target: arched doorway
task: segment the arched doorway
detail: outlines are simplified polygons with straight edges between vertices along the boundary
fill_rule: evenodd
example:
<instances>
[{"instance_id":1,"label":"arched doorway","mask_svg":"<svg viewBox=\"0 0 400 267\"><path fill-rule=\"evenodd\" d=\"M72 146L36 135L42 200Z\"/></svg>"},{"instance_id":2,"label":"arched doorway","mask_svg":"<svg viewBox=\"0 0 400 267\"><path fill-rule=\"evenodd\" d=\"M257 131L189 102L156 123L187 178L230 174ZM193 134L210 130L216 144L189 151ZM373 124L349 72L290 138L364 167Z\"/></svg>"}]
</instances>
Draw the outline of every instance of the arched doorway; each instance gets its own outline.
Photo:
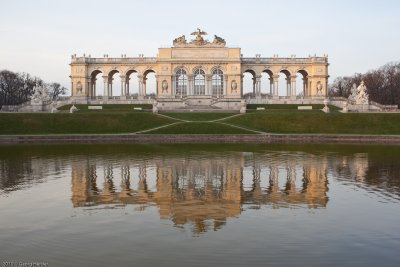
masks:
<instances>
[{"instance_id":1,"label":"arched doorway","mask_svg":"<svg viewBox=\"0 0 400 267\"><path fill-rule=\"evenodd\" d=\"M291 75L289 71L287 70L282 70L279 72L278 91L278 95L281 96L289 97L291 94L290 89L291 91Z\"/></svg>"},{"instance_id":2,"label":"arched doorway","mask_svg":"<svg viewBox=\"0 0 400 267\"><path fill-rule=\"evenodd\" d=\"M205 71L199 68L195 70L193 74L194 83L193 94L196 95L205 95Z\"/></svg>"},{"instance_id":3,"label":"arched doorway","mask_svg":"<svg viewBox=\"0 0 400 267\"><path fill-rule=\"evenodd\" d=\"M156 74L154 70L150 69L148 70L146 70L143 75L143 96L146 97L155 98L157 95L157 85Z\"/></svg>"},{"instance_id":4,"label":"arched doorway","mask_svg":"<svg viewBox=\"0 0 400 267\"><path fill-rule=\"evenodd\" d=\"M87 95L92 98L96 98L96 96L102 96L103 94L103 92L102 91L104 82L102 76L103 74L101 70L96 70L91 73L90 78L89 94Z\"/></svg>"},{"instance_id":5,"label":"arched doorway","mask_svg":"<svg viewBox=\"0 0 400 267\"><path fill-rule=\"evenodd\" d=\"M274 78L273 73L271 70L263 70L261 74L261 89L260 91L261 97L266 98L272 97L273 95Z\"/></svg>"},{"instance_id":6,"label":"arched doorway","mask_svg":"<svg viewBox=\"0 0 400 267\"><path fill-rule=\"evenodd\" d=\"M139 90L139 85L138 72L135 70L129 70L126 72L125 79L125 95L128 97L138 98Z\"/></svg>"},{"instance_id":7,"label":"arched doorway","mask_svg":"<svg viewBox=\"0 0 400 267\"><path fill-rule=\"evenodd\" d=\"M300 70L297 72L296 83L296 96L301 98L309 95L307 88L308 88L308 73L304 70Z\"/></svg>"},{"instance_id":8,"label":"arched doorway","mask_svg":"<svg viewBox=\"0 0 400 267\"><path fill-rule=\"evenodd\" d=\"M121 90L122 86L121 83L120 72L117 70L111 70L108 75L108 97L121 96Z\"/></svg>"},{"instance_id":9,"label":"arched doorway","mask_svg":"<svg viewBox=\"0 0 400 267\"><path fill-rule=\"evenodd\" d=\"M256 87L256 74L253 70L249 69L243 72L242 81L242 94L244 98L253 98L255 97Z\"/></svg>"},{"instance_id":10,"label":"arched doorway","mask_svg":"<svg viewBox=\"0 0 400 267\"><path fill-rule=\"evenodd\" d=\"M182 69L184 68L180 68L175 72L174 89L174 95L177 96L182 97L187 95L188 82L188 78L186 70Z\"/></svg>"},{"instance_id":11,"label":"arched doorway","mask_svg":"<svg viewBox=\"0 0 400 267\"><path fill-rule=\"evenodd\" d=\"M212 72L211 81L212 87L211 92L213 96L219 98L219 96L223 95L223 87L224 79L222 70L219 68L215 68Z\"/></svg>"}]
</instances>

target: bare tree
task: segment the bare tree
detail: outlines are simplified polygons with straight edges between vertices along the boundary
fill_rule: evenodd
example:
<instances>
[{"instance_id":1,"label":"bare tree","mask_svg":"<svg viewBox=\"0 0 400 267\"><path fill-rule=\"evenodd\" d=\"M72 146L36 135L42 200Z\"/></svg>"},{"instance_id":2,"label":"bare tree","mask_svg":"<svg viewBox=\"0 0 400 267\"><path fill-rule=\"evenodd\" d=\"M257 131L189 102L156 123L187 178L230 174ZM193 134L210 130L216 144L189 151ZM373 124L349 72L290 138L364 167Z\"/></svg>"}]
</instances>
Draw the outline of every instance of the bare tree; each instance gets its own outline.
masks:
<instances>
[{"instance_id":1,"label":"bare tree","mask_svg":"<svg viewBox=\"0 0 400 267\"><path fill-rule=\"evenodd\" d=\"M387 64L375 70L372 70L364 74L355 74L352 76L336 78L330 86L331 89L330 94L333 96L339 96L348 97L350 93L353 84L360 84L362 79L365 83L371 100L384 104L396 105L400 105L400 62L396 62Z\"/></svg>"},{"instance_id":2,"label":"bare tree","mask_svg":"<svg viewBox=\"0 0 400 267\"><path fill-rule=\"evenodd\" d=\"M58 83L52 82L54 83L47 84L47 86L49 90L49 94L51 99L55 100L56 99L61 95L65 95L68 89L62 86Z\"/></svg>"}]
</instances>

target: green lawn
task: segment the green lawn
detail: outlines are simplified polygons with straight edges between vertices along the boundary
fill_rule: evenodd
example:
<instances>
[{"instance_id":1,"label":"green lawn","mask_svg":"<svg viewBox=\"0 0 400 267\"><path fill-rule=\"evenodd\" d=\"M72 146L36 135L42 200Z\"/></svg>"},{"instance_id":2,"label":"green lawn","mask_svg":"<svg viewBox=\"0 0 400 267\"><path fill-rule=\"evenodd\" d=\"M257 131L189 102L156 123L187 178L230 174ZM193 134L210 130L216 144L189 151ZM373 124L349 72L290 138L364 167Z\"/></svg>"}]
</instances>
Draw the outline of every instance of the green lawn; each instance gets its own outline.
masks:
<instances>
[{"instance_id":1,"label":"green lawn","mask_svg":"<svg viewBox=\"0 0 400 267\"><path fill-rule=\"evenodd\" d=\"M146 112L130 113L76 113L72 114L66 113L58 113L54 114L44 113L0 113L0 134L43 134L98 133L129 133L152 128L174 122L175 120L159 116Z\"/></svg>"},{"instance_id":2,"label":"green lawn","mask_svg":"<svg viewBox=\"0 0 400 267\"><path fill-rule=\"evenodd\" d=\"M148 133L173 134L240 134L255 133L220 123L202 122L227 117L219 122L224 122L251 130L272 133L311 133L344 134L393 134L400 135L400 113L342 113L338 112L326 113L320 111L306 112L285 110L281 112L256 112L243 114L230 118L234 113L164 113L171 118L147 112L128 112L124 111L106 112L80 112L72 114L68 113L0 113L0 134L44 134L125 133L132 133L147 130L172 123L177 121L174 117L194 121L186 123L181 123L156 130Z\"/></svg>"},{"instance_id":3,"label":"green lawn","mask_svg":"<svg viewBox=\"0 0 400 267\"><path fill-rule=\"evenodd\" d=\"M184 123L185 122L169 126L152 131L146 133L151 134L254 134L254 132L248 131L227 125L222 124L218 123L208 122L190 122Z\"/></svg>"},{"instance_id":4,"label":"green lawn","mask_svg":"<svg viewBox=\"0 0 400 267\"><path fill-rule=\"evenodd\" d=\"M227 119L226 122L248 128L265 132L276 133L330 133L353 134L400 134L400 114L378 113L339 113L307 112L286 112L280 113L274 112L272 113L262 112L260 113L249 113L242 116Z\"/></svg>"},{"instance_id":5,"label":"green lawn","mask_svg":"<svg viewBox=\"0 0 400 267\"><path fill-rule=\"evenodd\" d=\"M161 113L166 116L183 120L194 121L210 121L228 117L236 114L238 113L221 113L217 112L213 113L209 112L188 112L182 113L184 112L178 113L172 113L167 112L169 113Z\"/></svg>"}]
</instances>

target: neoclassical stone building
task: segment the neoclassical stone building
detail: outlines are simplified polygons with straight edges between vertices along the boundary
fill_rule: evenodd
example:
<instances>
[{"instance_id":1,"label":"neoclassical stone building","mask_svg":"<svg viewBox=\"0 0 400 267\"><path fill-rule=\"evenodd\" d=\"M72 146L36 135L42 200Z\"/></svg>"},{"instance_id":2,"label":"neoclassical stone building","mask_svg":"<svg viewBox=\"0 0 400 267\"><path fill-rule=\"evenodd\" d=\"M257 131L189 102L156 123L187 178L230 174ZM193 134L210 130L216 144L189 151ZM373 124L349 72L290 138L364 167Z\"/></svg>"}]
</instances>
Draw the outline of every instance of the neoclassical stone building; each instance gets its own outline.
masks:
<instances>
[{"instance_id":1,"label":"neoclassical stone building","mask_svg":"<svg viewBox=\"0 0 400 267\"><path fill-rule=\"evenodd\" d=\"M224 39L215 35L211 42L202 37L207 34L199 29L192 33L194 39L188 41L184 35L175 39L171 48L159 48L157 57L127 57L123 55L119 58L111 58L106 55L102 58L82 57L72 56L71 65L71 88L72 96L77 102L98 103L96 102L130 103L143 101L146 95L146 81L149 73L156 73L156 100L160 109L175 109L184 106L205 106L228 109L238 109L243 96L243 75L247 72L253 76L253 100L258 102L269 103L281 102L282 100L294 102L320 101L327 96L328 70L328 60L326 56L321 57L313 56L306 58L298 58L294 56L287 58L275 56L271 58L264 58L259 55L252 58L243 57L240 48L227 47ZM112 96L113 76L118 72L121 79L121 97ZM278 78L280 74L286 75L287 96L278 96L279 82ZM269 93L261 95L261 73L267 73L269 77ZM129 85L129 80L135 72L138 78L138 95L133 97ZM103 80L103 88L96 88L96 77L101 73ZM296 78L299 74L303 79L303 84L296 84ZM300 86L303 92L301 96L296 96L296 89ZM102 97L96 96L101 90Z\"/></svg>"}]
</instances>

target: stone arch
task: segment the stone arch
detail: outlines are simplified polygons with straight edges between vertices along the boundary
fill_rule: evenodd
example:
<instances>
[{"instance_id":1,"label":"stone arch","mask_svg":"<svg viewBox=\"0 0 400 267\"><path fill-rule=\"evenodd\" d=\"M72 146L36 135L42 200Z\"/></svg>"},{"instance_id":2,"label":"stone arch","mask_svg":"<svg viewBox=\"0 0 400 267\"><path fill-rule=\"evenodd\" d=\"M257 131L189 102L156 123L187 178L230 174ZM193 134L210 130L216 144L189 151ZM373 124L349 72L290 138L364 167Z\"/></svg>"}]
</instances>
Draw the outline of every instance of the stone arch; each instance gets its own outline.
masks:
<instances>
[{"instance_id":1,"label":"stone arch","mask_svg":"<svg viewBox=\"0 0 400 267\"><path fill-rule=\"evenodd\" d=\"M296 87L295 89L296 95L300 95L299 94L303 97L311 95L310 94L308 88L309 72L305 69L301 69L301 68L296 70Z\"/></svg>"},{"instance_id":2,"label":"stone arch","mask_svg":"<svg viewBox=\"0 0 400 267\"><path fill-rule=\"evenodd\" d=\"M286 68L281 68L276 74L276 75L278 79L278 88L276 88L276 90L279 96L284 96L288 97L291 96L291 78L292 76L290 71Z\"/></svg>"},{"instance_id":3,"label":"stone arch","mask_svg":"<svg viewBox=\"0 0 400 267\"><path fill-rule=\"evenodd\" d=\"M274 79L274 75L273 71L269 68L265 68L261 71L261 75L260 82L261 82L260 89L260 94L261 96L265 94L271 96L273 95Z\"/></svg>"},{"instance_id":4,"label":"stone arch","mask_svg":"<svg viewBox=\"0 0 400 267\"><path fill-rule=\"evenodd\" d=\"M214 96L218 97L221 95L223 95L224 81L224 71L219 67L213 67L211 71L211 94Z\"/></svg>"},{"instance_id":5,"label":"stone arch","mask_svg":"<svg viewBox=\"0 0 400 267\"><path fill-rule=\"evenodd\" d=\"M250 68L244 68L244 70L242 72L242 82L241 91L242 89L241 95L245 97L255 97L256 93L257 77L257 73L254 69L249 67ZM246 73L248 73L253 77L246 77ZM251 90L249 90L249 88L250 86Z\"/></svg>"},{"instance_id":6,"label":"stone arch","mask_svg":"<svg viewBox=\"0 0 400 267\"><path fill-rule=\"evenodd\" d=\"M186 68L182 66L178 67L174 70L173 91L174 95L176 95L182 97L187 95L188 91L188 82L189 84L188 76L188 72Z\"/></svg>"},{"instance_id":7,"label":"stone arch","mask_svg":"<svg viewBox=\"0 0 400 267\"><path fill-rule=\"evenodd\" d=\"M146 96L149 92L153 92L149 94L152 97L156 97L157 95L158 82L156 77L157 73L153 68L148 68L143 71L143 75L138 79L142 79L142 92L143 96ZM151 76L154 76L155 77L151 77Z\"/></svg>"},{"instance_id":8,"label":"stone arch","mask_svg":"<svg viewBox=\"0 0 400 267\"><path fill-rule=\"evenodd\" d=\"M114 93L117 92L124 86L120 86L120 82L119 84L118 81L121 82L120 79L121 81L120 75L121 77L121 70L117 69L119 68L114 67L109 71L107 75L108 79L107 85L108 95L110 97L112 97L117 94ZM119 76L116 77L117 80L115 84L114 82L115 76L118 72ZM115 89L117 90L112 90Z\"/></svg>"},{"instance_id":9,"label":"stone arch","mask_svg":"<svg viewBox=\"0 0 400 267\"><path fill-rule=\"evenodd\" d=\"M216 65L212 66L209 70L208 74L212 75L213 74L215 70L219 69L220 70L224 73L226 72L225 68L223 66L219 65Z\"/></svg>"},{"instance_id":10,"label":"stone arch","mask_svg":"<svg viewBox=\"0 0 400 267\"><path fill-rule=\"evenodd\" d=\"M124 76L124 86L123 91L124 89L124 95L128 96L132 95L136 97L138 97L139 93L139 71L135 68L128 68L125 73ZM136 90L133 89L136 88Z\"/></svg>"},{"instance_id":11,"label":"stone arch","mask_svg":"<svg viewBox=\"0 0 400 267\"><path fill-rule=\"evenodd\" d=\"M176 66L173 70L173 74L174 74L181 69L183 69L186 73L187 74L191 73L190 72L190 70L184 65L178 65L180 66Z\"/></svg>"},{"instance_id":12,"label":"stone arch","mask_svg":"<svg viewBox=\"0 0 400 267\"><path fill-rule=\"evenodd\" d=\"M208 68L206 66L200 65L196 65L196 66L192 68L190 73L193 74L198 70L200 69L204 71L204 73L207 73Z\"/></svg>"},{"instance_id":13,"label":"stone arch","mask_svg":"<svg viewBox=\"0 0 400 267\"><path fill-rule=\"evenodd\" d=\"M195 68L193 71L193 94L196 95L205 95L206 76L206 73L203 68Z\"/></svg>"},{"instance_id":14,"label":"stone arch","mask_svg":"<svg viewBox=\"0 0 400 267\"><path fill-rule=\"evenodd\" d=\"M89 89L88 96L92 98L95 98L98 93L96 89L101 88L100 85L103 84L103 79L99 79L98 76L100 74L104 75L104 71L100 68L96 68L90 72L89 79ZM102 76L99 77L102 78Z\"/></svg>"}]
</instances>

